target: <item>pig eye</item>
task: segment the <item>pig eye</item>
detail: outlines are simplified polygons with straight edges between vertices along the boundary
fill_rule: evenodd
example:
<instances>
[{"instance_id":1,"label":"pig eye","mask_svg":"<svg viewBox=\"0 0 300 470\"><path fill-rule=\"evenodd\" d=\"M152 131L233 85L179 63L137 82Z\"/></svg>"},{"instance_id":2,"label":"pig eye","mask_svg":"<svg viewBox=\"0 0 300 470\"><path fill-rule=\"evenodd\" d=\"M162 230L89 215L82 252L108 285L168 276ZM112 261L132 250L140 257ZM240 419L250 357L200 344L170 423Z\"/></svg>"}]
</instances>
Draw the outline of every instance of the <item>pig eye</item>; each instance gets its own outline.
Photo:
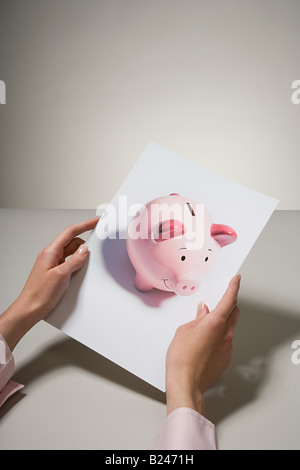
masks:
<instances>
[{"instance_id":1,"label":"pig eye","mask_svg":"<svg viewBox=\"0 0 300 470\"><path fill-rule=\"evenodd\" d=\"M181 261L185 261L186 257L187 256L182 255L184 256L181 256Z\"/></svg>"},{"instance_id":2,"label":"pig eye","mask_svg":"<svg viewBox=\"0 0 300 470\"><path fill-rule=\"evenodd\" d=\"M205 259L205 262L207 262L209 258L207 256ZM212 252L212 249L208 249L208 251Z\"/></svg>"}]
</instances>

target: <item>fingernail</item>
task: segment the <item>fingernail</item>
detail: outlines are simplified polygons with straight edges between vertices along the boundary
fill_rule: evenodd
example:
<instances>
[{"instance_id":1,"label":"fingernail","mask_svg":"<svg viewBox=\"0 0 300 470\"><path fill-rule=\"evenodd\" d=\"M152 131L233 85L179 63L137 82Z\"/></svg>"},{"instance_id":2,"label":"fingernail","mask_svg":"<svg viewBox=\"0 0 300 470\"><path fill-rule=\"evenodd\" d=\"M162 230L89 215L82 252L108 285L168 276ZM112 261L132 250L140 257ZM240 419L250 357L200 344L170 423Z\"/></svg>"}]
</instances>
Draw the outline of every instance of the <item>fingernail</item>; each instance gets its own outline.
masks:
<instances>
[{"instance_id":1,"label":"fingernail","mask_svg":"<svg viewBox=\"0 0 300 470\"><path fill-rule=\"evenodd\" d=\"M237 277L239 280L240 282L241 278L241 274L238 274Z\"/></svg>"},{"instance_id":2,"label":"fingernail","mask_svg":"<svg viewBox=\"0 0 300 470\"><path fill-rule=\"evenodd\" d=\"M88 251L88 246L86 244L82 244L78 249L78 253L82 254L86 254Z\"/></svg>"},{"instance_id":3,"label":"fingernail","mask_svg":"<svg viewBox=\"0 0 300 470\"><path fill-rule=\"evenodd\" d=\"M207 309L206 305L204 301L201 301L198 305L197 309L197 313L196 317L201 316L203 314L209 313L208 312L208 307Z\"/></svg>"}]
</instances>

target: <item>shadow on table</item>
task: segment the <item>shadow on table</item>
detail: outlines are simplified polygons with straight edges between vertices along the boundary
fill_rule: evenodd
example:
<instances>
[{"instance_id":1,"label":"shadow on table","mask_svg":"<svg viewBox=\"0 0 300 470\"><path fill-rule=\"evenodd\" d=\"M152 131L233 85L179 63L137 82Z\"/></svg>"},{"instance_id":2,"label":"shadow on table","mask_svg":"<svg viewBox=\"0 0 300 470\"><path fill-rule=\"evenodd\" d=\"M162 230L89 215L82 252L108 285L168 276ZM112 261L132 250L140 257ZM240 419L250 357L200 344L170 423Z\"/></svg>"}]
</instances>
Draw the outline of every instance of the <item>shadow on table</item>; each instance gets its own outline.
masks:
<instances>
[{"instance_id":1,"label":"shadow on table","mask_svg":"<svg viewBox=\"0 0 300 470\"><path fill-rule=\"evenodd\" d=\"M257 395L261 386L268 382L268 365L270 353L281 343L285 343L290 339L290 345L295 338L300 338L300 323L299 312L283 311L273 307L267 307L239 301L240 315L235 333L232 363L229 368L218 381L206 394L206 408L207 418L216 424L241 407L251 402ZM290 347L286 359L291 360L292 351Z\"/></svg>"},{"instance_id":2,"label":"shadow on table","mask_svg":"<svg viewBox=\"0 0 300 470\"><path fill-rule=\"evenodd\" d=\"M233 359L231 366L219 380L217 384L206 393L206 417L216 424L234 411L252 401L258 392L260 385L268 380L268 356L277 345L291 338L291 343L296 337L300 337L300 321L296 317L296 312L279 311L275 308L261 306L244 302L240 300L239 305L241 313L235 335ZM73 339L67 338L46 348L40 355L17 370L14 379L19 382L28 385L45 374L59 368L71 366L81 368L136 392L162 403L165 403L165 394L114 363ZM17 400L23 392L19 392L16 396L7 401L0 411L0 417L11 408L12 400Z\"/></svg>"}]
</instances>

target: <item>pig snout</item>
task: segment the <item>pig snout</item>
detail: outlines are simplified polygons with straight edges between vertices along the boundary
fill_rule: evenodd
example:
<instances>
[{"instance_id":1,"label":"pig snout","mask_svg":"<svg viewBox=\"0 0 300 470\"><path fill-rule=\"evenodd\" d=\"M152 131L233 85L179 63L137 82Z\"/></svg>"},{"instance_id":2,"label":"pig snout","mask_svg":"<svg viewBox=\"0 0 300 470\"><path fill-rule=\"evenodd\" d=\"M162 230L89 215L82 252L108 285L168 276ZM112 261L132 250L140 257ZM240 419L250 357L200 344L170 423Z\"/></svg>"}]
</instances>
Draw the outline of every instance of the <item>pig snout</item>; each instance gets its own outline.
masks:
<instances>
[{"instance_id":1,"label":"pig snout","mask_svg":"<svg viewBox=\"0 0 300 470\"><path fill-rule=\"evenodd\" d=\"M188 278L184 277L186 278L179 278L175 279L173 284L173 288L176 294L183 296L186 296L194 294L199 288L200 287L200 283L197 279Z\"/></svg>"}]
</instances>

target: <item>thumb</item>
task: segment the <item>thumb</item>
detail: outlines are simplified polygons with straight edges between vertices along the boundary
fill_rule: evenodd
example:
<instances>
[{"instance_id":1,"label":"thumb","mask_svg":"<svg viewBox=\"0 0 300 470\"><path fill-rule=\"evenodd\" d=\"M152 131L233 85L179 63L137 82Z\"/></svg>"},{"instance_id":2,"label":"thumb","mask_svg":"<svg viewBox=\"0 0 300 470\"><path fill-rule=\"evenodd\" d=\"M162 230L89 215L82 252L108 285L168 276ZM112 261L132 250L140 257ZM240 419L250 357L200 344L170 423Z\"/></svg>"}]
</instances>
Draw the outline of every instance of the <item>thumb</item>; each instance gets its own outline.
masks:
<instances>
[{"instance_id":1,"label":"thumb","mask_svg":"<svg viewBox=\"0 0 300 470\"><path fill-rule=\"evenodd\" d=\"M80 269L86 261L89 250L88 251L88 246L85 244L81 244L77 250L75 251L73 255L69 257L66 261L57 267L61 272L63 275L68 276L72 274L74 272Z\"/></svg>"}]
</instances>

